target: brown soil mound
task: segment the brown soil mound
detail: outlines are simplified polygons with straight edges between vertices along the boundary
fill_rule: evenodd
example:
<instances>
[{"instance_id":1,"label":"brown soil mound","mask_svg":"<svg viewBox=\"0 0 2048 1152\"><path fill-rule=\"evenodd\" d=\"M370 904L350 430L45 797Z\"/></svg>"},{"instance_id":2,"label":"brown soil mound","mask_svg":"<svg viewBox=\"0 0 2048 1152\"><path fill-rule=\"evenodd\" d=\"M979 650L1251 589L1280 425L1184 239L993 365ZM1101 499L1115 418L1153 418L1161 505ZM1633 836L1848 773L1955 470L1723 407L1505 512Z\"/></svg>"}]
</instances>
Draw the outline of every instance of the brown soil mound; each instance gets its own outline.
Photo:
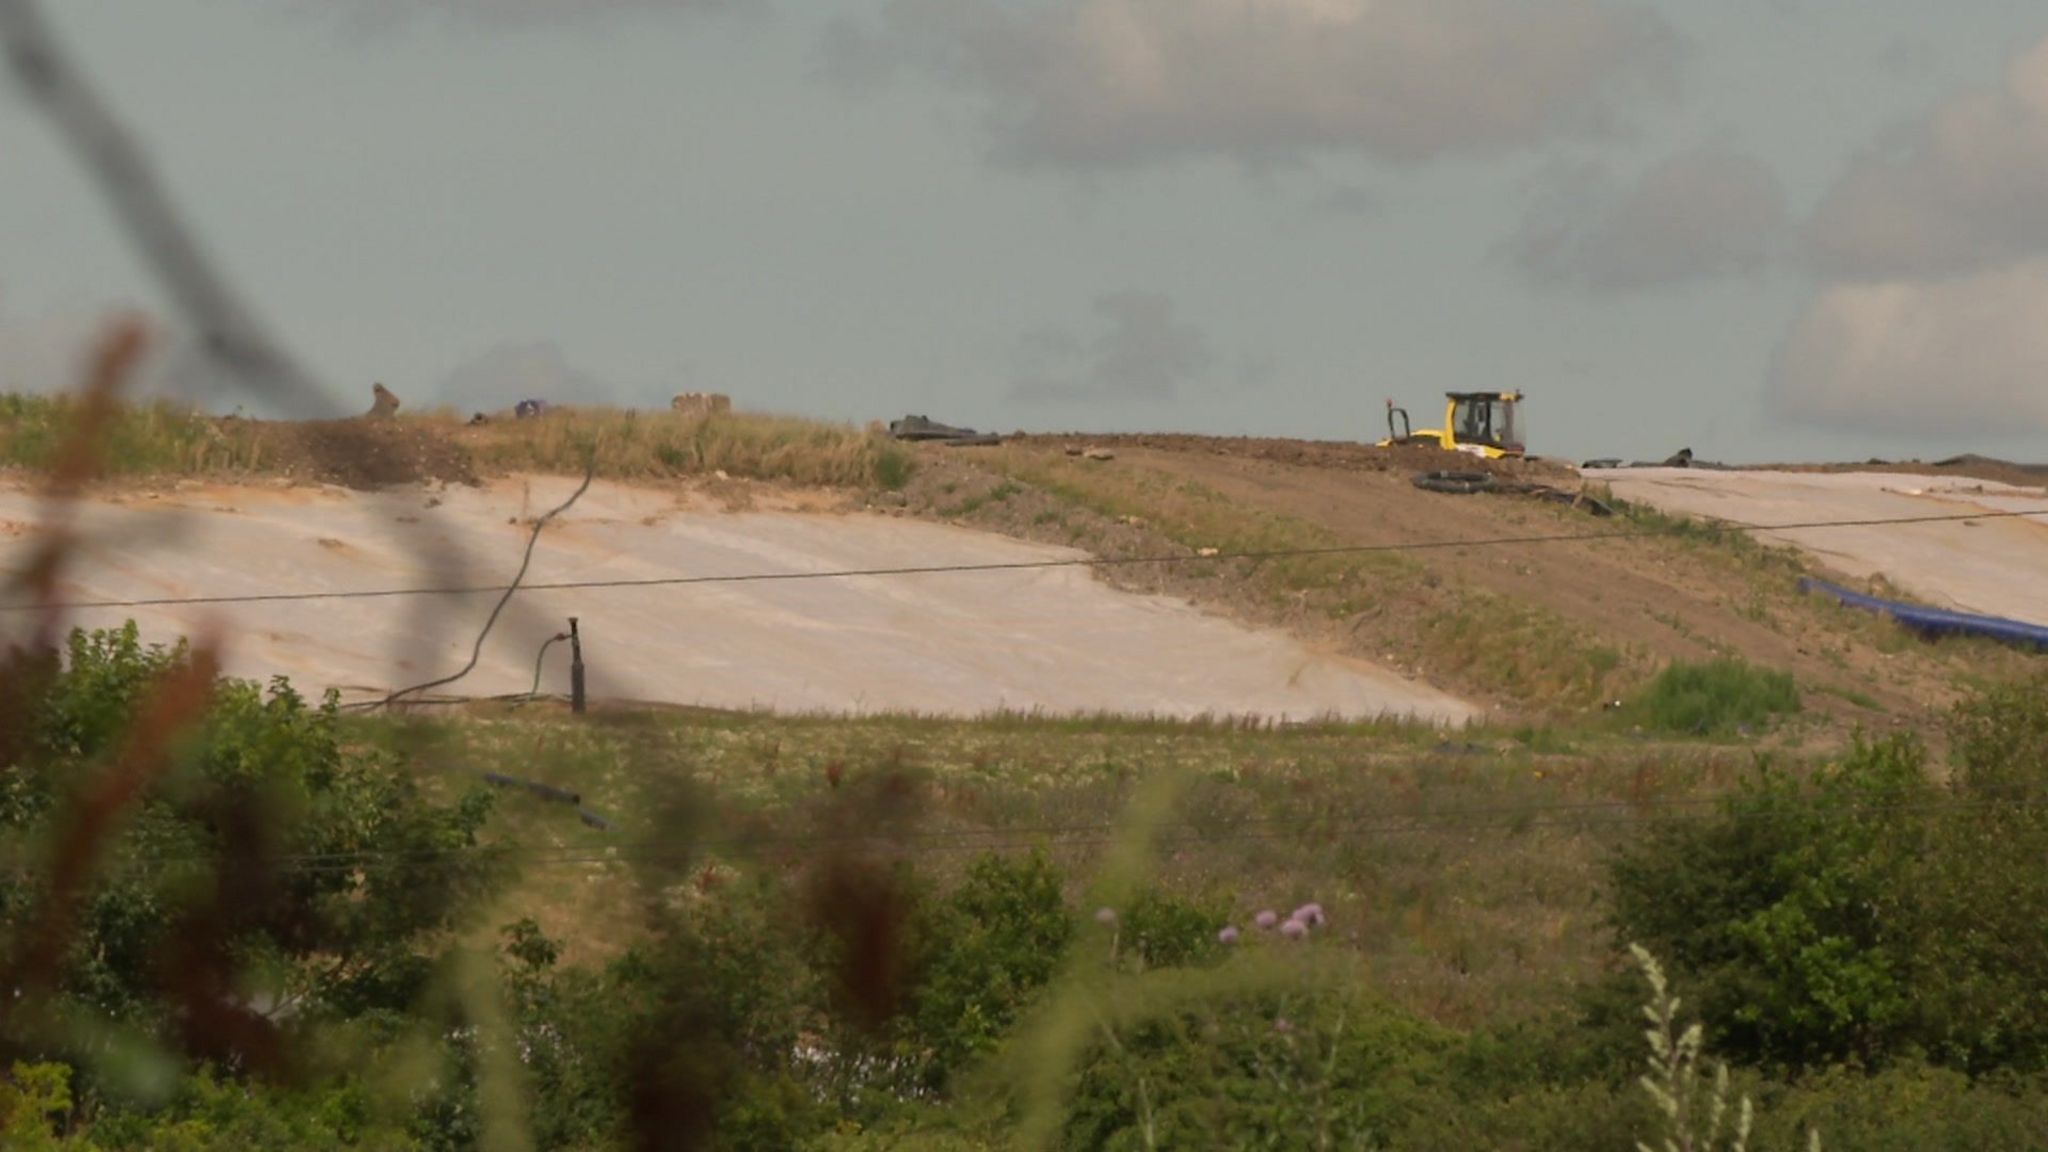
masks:
<instances>
[{"instance_id":1,"label":"brown soil mound","mask_svg":"<svg viewBox=\"0 0 2048 1152\"><path fill-rule=\"evenodd\" d=\"M1095 447L1161 451L1185 455L1204 455L1329 470L1406 474L1436 471L1481 472L1533 480L1559 480L1577 475L1573 469L1545 459L1491 460L1432 447L1404 446L1381 448L1368 443L1245 437L1219 437L1179 434L1116 434L1095 436L1075 434L1021 434L1007 438L1014 443L1036 447Z\"/></svg>"},{"instance_id":2,"label":"brown soil mound","mask_svg":"<svg viewBox=\"0 0 2048 1152\"><path fill-rule=\"evenodd\" d=\"M357 490L368 490L433 481L475 484L479 481L469 453L438 428L402 421L341 420L275 423L269 429L279 437L280 450L296 475Z\"/></svg>"}]
</instances>

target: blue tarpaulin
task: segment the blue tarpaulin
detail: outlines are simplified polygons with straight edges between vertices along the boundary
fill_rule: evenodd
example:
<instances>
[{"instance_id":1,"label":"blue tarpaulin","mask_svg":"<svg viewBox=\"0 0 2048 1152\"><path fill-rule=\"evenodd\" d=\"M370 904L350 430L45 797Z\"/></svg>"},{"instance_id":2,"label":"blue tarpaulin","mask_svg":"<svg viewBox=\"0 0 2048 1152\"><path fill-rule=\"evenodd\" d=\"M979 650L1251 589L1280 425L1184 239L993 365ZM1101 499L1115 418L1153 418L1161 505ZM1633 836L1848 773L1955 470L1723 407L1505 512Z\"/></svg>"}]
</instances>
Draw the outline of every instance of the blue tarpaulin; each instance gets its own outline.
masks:
<instances>
[{"instance_id":1,"label":"blue tarpaulin","mask_svg":"<svg viewBox=\"0 0 2048 1152\"><path fill-rule=\"evenodd\" d=\"M1801 591L1818 591L1848 606L1879 613L1891 617L1903 626L1928 635L1968 635L1988 637L2006 642L2048 649L2048 627L1997 617L1951 611L1870 596L1814 579L1805 578L1800 581Z\"/></svg>"}]
</instances>

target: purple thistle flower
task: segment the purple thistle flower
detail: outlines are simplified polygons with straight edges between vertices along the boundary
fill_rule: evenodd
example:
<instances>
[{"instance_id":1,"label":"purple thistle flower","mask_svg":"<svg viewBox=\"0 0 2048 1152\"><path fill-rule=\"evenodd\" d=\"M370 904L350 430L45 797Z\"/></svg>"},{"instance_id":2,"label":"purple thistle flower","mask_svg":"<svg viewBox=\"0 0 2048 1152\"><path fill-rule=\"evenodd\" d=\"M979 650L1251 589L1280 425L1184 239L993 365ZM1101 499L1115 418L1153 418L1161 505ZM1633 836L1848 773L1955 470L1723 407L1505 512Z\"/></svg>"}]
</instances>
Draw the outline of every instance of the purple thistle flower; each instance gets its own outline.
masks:
<instances>
[{"instance_id":1,"label":"purple thistle flower","mask_svg":"<svg viewBox=\"0 0 2048 1152\"><path fill-rule=\"evenodd\" d=\"M1269 910L1262 910L1255 916L1255 924L1261 929L1269 930L1275 927L1280 920L1276 912Z\"/></svg>"},{"instance_id":2,"label":"purple thistle flower","mask_svg":"<svg viewBox=\"0 0 2048 1152\"><path fill-rule=\"evenodd\" d=\"M1310 903L1304 905L1292 914L1291 918L1311 927L1319 927L1327 921L1320 903Z\"/></svg>"},{"instance_id":3,"label":"purple thistle flower","mask_svg":"<svg viewBox=\"0 0 2048 1152\"><path fill-rule=\"evenodd\" d=\"M1308 930L1306 925L1299 920L1291 919L1280 925L1280 931L1283 936L1292 939L1299 939L1306 935Z\"/></svg>"},{"instance_id":4,"label":"purple thistle flower","mask_svg":"<svg viewBox=\"0 0 2048 1152\"><path fill-rule=\"evenodd\" d=\"M1114 910L1108 907L1102 907L1095 914L1095 918L1098 923L1108 926L1114 926L1117 921L1117 915Z\"/></svg>"},{"instance_id":5,"label":"purple thistle flower","mask_svg":"<svg viewBox=\"0 0 2048 1152\"><path fill-rule=\"evenodd\" d=\"M1273 1027L1274 1031L1282 1033L1291 1032L1291 1023L1284 1018L1279 1018L1275 1020Z\"/></svg>"},{"instance_id":6,"label":"purple thistle flower","mask_svg":"<svg viewBox=\"0 0 2048 1152\"><path fill-rule=\"evenodd\" d=\"M1240 935L1239 930L1234 926L1225 926L1218 934L1217 940L1221 943L1227 945L1236 943Z\"/></svg>"}]
</instances>

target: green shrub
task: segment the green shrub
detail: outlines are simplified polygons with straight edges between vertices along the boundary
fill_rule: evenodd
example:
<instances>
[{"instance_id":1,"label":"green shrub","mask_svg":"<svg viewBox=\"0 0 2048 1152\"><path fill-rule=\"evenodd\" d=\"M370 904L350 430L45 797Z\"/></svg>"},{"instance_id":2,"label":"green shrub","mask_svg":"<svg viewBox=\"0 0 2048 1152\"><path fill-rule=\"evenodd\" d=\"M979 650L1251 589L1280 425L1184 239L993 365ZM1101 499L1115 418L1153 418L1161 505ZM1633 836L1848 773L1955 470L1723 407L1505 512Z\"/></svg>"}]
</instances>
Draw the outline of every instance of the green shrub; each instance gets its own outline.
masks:
<instances>
[{"instance_id":1,"label":"green shrub","mask_svg":"<svg viewBox=\"0 0 2048 1152\"><path fill-rule=\"evenodd\" d=\"M1939 821L1939 851L1929 854L1914 881L1917 956L1926 974L1915 989L1928 1055L1939 1064L1980 1072L1999 1068L2048 1069L2048 939L2042 927L2048 918L2048 762L2048 674L1988 689L1965 700L1951 716L1951 775L1946 797L1957 806Z\"/></svg>"},{"instance_id":2,"label":"green shrub","mask_svg":"<svg viewBox=\"0 0 2048 1152\"><path fill-rule=\"evenodd\" d=\"M152 1113L118 1112L103 1116L89 1129L90 1146L108 1152L237 1152L244 1149L287 1149L293 1152L398 1152L417 1148L395 1117L380 1116L371 1094L361 1082L348 1076L323 1085L295 1089L272 1085L260 1089L203 1069L181 1081L174 1099L165 1107Z\"/></svg>"},{"instance_id":3,"label":"green shrub","mask_svg":"<svg viewBox=\"0 0 2048 1152\"><path fill-rule=\"evenodd\" d=\"M1206 973L1167 969L1119 979L1105 994L1116 1006L1113 1022L1102 1025L1077 1070L1060 1146L1085 1149L1220 1148L1414 1147L1405 1137L1412 1128L1459 1106L1448 1062L1458 1043L1455 1035L1379 1003L1354 988L1315 980L1291 992L1235 992L1210 986Z\"/></svg>"},{"instance_id":4,"label":"green shrub","mask_svg":"<svg viewBox=\"0 0 2048 1152\"><path fill-rule=\"evenodd\" d=\"M1042 852L1016 858L990 854L973 861L962 884L919 919L914 999L902 1025L899 1047L915 1066L914 1083L924 1090L939 1090L970 1059L991 1050L1059 969L1075 936L1075 925L1062 893L1062 876Z\"/></svg>"},{"instance_id":5,"label":"green shrub","mask_svg":"<svg viewBox=\"0 0 2048 1152\"><path fill-rule=\"evenodd\" d=\"M56 1152L70 1142L59 1142L57 1126L68 1117L73 1105L71 1086L72 1070L67 1065L49 1063L29 1064L15 1062L0 1078L0 1146L18 1152Z\"/></svg>"},{"instance_id":6,"label":"green shrub","mask_svg":"<svg viewBox=\"0 0 2048 1152\"><path fill-rule=\"evenodd\" d=\"M1141 969L1190 966L1210 961L1224 953L1217 934L1227 922L1229 901L1215 896L1195 901L1154 890L1140 894L1119 914L1117 922L1120 956L1133 962Z\"/></svg>"},{"instance_id":7,"label":"green shrub","mask_svg":"<svg viewBox=\"0 0 2048 1152\"><path fill-rule=\"evenodd\" d=\"M1063 878L1042 853L1023 857L986 856L973 861L960 885L944 893L906 879L902 890L909 895L908 988L901 1013L874 1031L842 1017L831 989L841 960L832 941L791 911L793 894L772 874L732 880L703 893L654 940L599 970L557 969L557 948L528 921L507 929L505 978L534 1095L531 1128L540 1147L584 1147L623 1137L635 1118L637 1088L702 1100L714 1148L790 1147L824 1134L836 1121L888 1130L910 1102L942 1100L959 1072L995 1048L1068 955L1076 926L1062 896ZM428 1128L447 1129L431 1146L459 1146L453 1119L474 1113L474 1078L457 1044Z\"/></svg>"},{"instance_id":8,"label":"green shrub","mask_svg":"<svg viewBox=\"0 0 2048 1152\"><path fill-rule=\"evenodd\" d=\"M1969 800L2035 803L2048 797L2048 673L2041 673L2025 680L1991 686L1960 703L1951 718L1950 733L1956 768L1956 791Z\"/></svg>"},{"instance_id":9,"label":"green shrub","mask_svg":"<svg viewBox=\"0 0 2048 1152\"><path fill-rule=\"evenodd\" d=\"M1809 1130L1824 1132L1827 1147L1864 1152L2018 1152L2040 1148L2048 1128L2048 1085L2037 1079L1977 1079L1910 1060L1872 1074L1834 1066L1789 1084L1756 1084L1759 1112L1753 1148L1791 1150L1801 1147Z\"/></svg>"},{"instance_id":10,"label":"green shrub","mask_svg":"<svg viewBox=\"0 0 2048 1152\"><path fill-rule=\"evenodd\" d=\"M494 882L500 866L476 841L490 806L481 787L449 805L428 799L410 774L381 754L343 751L334 696L313 708L280 677L268 686L216 679L210 700L177 731L152 735L169 761L104 819L98 866L81 889L79 911L56 965L53 995L39 1001L45 1026L69 1020L71 1035L110 1024L133 1028L156 1043L231 1065L284 1036L281 1024L220 1025L244 1011L225 999L251 982L305 1019L405 1010L419 993L441 938ZM28 689L31 726L17 763L0 766L8 801L0 804L0 856L23 865L0 889L0 955L15 955L51 892L50 846L116 770L106 764L129 735L158 685L190 668L184 647L142 647L132 623L121 630L72 633L61 669ZM54 1053L69 1046L51 1035L3 1037ZM83 1086L95 1092L108 1087L89 1073ZM194 1015L217 1021L211 1029L190 1026Z\"/></svg>"},{"instance_id":11,"label":"green shrub","mask_svg":"<svg viewBox=\"0 0 2048 1152\"><path fill-rule=\"evenodd\" d=\"M557 968L558 947L527 920L506 927L502 976L529 1096L526 1131L537 1148L631 1148L650 1129L676 1146L733 1149L794 1147L825 1129L844 1070L830 1061L822 981L802 925L787 916L786 893L770 878L753 877L719 885L667 923L660 935L600 968ZM425 1148L473 1148L481 1109L475 1045L466 1035L446 1046L443 1063L412 1129Z\"/></svg>"},{"instance_id":12,"label":"green shrub","mask_svg":"<svg viewBox=\"0 0 2048 1152\"><path fill-rule=\"evenodd\" d=\"M1797 713L1802 708L1798 691L1790 674L1755 667L1736 659L1722 659L1703 663L1676 662L1663 669L1633 700L1627 716L1645 729L1682 735L1723 736L1745 729L1761 731L1779 716Z\"/></svg>"},{"instance_id":13,"label":"green shrub","mask_svg":"<svg viewBox=\"0 0 2048 1152\"><path fill-rule=\"evenodd\" d=\"M1767 764L1709 820L1675 818L1653 827L1611 862L1614 921L1621 939L1642 943L1684 975L1720 1049L1738 1060L1810 1065L1850 1058L1877 1059L1905 1040L1911 1031L1915 943L1899 913L1930 835L1926 805L1937 798L1918 742L1903 737L1858 747L1838 768L1809 783Z\"/></svg>"},{"instance_id":14,"label":"green shrub","mask_svg":"<svg viewBox=\"0 0 2048 1152\"><path fill-rule=\"evenodd\" d=\"M1953 773L1945 786L1930 780L1923 747L1909 735L1858 745L1842 762L1805 781L1767 766L1708 820L1671 820L1650 830L1610 862L1614 920L1623 938L1648 944L1694 987L1716 1044L1738 1060L1809 1069L1850 1061L1872 1069L1921 1056L1938 1066L1973 1072L2048 1069L2048 872L2039 863L2048 857L2048 695L2039 682L1989 690L1963 703L1952 716Z\"/></svg>"},{"instance_id":15,"label":"green shrub","mask_svg":"<svg viewBox=\"0 0 2048 1152\"><path fill-rule=\"evenodd\" d=\"M907 450L891 445L877 450L873 463L873 480L881 489L888 491L899 491L907 485L915 470L915 461Z\"/></svg>"}]
</instances>

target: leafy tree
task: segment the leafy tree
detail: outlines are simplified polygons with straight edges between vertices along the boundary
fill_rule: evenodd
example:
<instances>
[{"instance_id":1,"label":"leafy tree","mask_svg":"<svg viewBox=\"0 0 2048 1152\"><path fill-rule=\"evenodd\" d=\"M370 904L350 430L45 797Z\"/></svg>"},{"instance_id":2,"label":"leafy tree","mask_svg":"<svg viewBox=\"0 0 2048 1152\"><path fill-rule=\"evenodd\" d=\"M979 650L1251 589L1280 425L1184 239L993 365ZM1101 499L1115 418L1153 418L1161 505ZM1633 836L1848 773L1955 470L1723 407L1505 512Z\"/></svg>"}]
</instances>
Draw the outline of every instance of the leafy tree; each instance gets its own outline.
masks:
<instances>
[{"instance_id":1,"label":"leafy tree","mask_svg":"<svg viewBox=\"0 0 2048 1152\"><path fill-rule=\"evenodd\" d=\"M2040 861L2048 857L2048 677L1982 692L1957 708L1950 725L1953 771L1945 784L1931 779L1923 745L1910 735L1857 744L1848 757L1808 781L1767 766L1710 820L1669 822L1653 830L1611 862L1615 924L1624 939L1642 941L1685 975L1718 1047L1740 1060L1805 1068L1852 1060L1870 1068L1917 1057L1964 1071L2048 1068L2048 886Z\"/></svg>"},{"instance_id":2,"label":"leafy tree","mask_svg":"<svg viewBox=\"0 0 2048 1152\"><path fill-rule=\"evenodd\" d=\"M1934 832L1925 807L1940 797L1925 773L1923 748L1909 736L1858 746L1837 766L1806 782L1765 763L1754 780L1727 801L1716 820L1665 822L1618 856L1611 866L1616 929L1683 971L1719 1048L1737 1058L1805 1065L1849 1058L1878 1059L1909 1031L1913 996L1911 920L1901 905L1911 891L1911 877Z\"/></svg>"},{"instance_id":3,"label":"leafy tree","mask_svg":"<svg viewBox=\"0 0 2048 1152\"><path fill-rule=\"evenodd\" d=\"M1057 972L1075 935L1075 925L1062 893L1062 876L1042 852L1016 859L990 854L973 861L962 884L943 900L928 905L919 924L913 1001L899 1027L897 1049L916 1069L911 1082L914 1091L937 1092L972 1057L992 1050L1025 1008Z\"/></svg>"},{"instance_id":4,"label":"leafy tree","mask_svg":"<svg viewBox=\"0 0 2048 1152\"><path fill-rule=\"evenodd\" d=\"M164 686L195 674L194 656L185 645L144 647L132 622L122 629L71 633L59 672L13 685L30 690L27 728L9 743L15 759L0 768L0 957L25 957L62 895L52 881L79 828L94 820L93 859L49 980L43 1024L70 1020L62 1034L10 1022L15 1044L50 1054L73 1046L80 1029L126 1028L238 1074L285 1060L288 1030L328 1019L401 1012L415 1001L430 973L441 936L494 883L502 864L477 841L490 805L481 787L452 803L435 802L390 755L343 748L335 695L312 707L281 677L266 686L218 678L185 723L157 730L151 709ZM135 739L153 740L163 766L147 775L135 771ZM142 784L116 807L104 799L124 774Z\"/></svg>"},{"instance_id":5,"label":"leafy tree","mask_svg":"<svg viewBox=\"0 0 2048 1152\"><path fill-rule=\"evenodd\" d=\"M2048 857L2048 674L1988 689L1961 704L1951 719L1952 772L1947 790L1957 809L1940 823L1939 851L1930 854L1915 880L1916 954L1926 974L1914 991L1925 1047L1937 1063L1978 1072L1994 1068L2048 1069L2048 871L2041 866Z\"/></svg>"},{"instance_id":6,"label":"leafy tree","mask_svg":"<svg viewBox=\"0 0 2048 1152\"><path fill-rule=\"evenodd\" d=\"M67 1065L46 1063L27 1064L16 1062L0 1079L0 1146L18 1152L55 1152L73 1144L58 1137L55 1126L72 1110L71 1070Z\"/></svg>"}]
</instances>

